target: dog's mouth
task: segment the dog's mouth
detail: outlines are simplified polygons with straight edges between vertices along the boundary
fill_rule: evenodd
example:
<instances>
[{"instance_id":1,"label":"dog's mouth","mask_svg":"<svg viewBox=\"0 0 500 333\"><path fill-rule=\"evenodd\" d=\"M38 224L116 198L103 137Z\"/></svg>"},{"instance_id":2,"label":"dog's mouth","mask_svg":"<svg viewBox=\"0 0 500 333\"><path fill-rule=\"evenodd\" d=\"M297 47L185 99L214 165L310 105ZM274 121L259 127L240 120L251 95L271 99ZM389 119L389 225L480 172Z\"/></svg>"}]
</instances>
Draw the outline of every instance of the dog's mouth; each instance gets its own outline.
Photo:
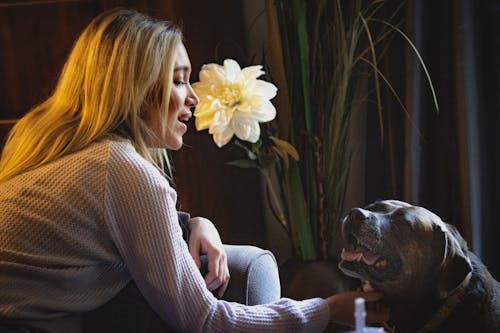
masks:
<instances>
[{"instance_id":1,"label":"dog's mouth","mask_svg":"<svg viewBox=\"0 0 500 333\"><path fill-rule=\"evenodd\" d=\"M341 261L339 265L340 269L346 274L350 276L374 283L390 280L394 279L394 275L397 266L398 258L389 257L381 254L383 251L375 246L362 241L352 233L347 236L347 243L346 247L342 249L341 257Z\"/></svg>"},{"instance_id":2,"label":"dog's mouth","mask_svg":"<svg viewBox=\"0 0 500 333\"><path fill-rule=\"evenodd\" d=\"M362 263L369 266L373 266L378 269L383 269L387 267L387 259L376 253L372 250L366 245L362 243L356 241L354 247L353 245L349 246L354 249L343 248L340 257L342 260L352 262Z\"/></svg>"}]
</instances>

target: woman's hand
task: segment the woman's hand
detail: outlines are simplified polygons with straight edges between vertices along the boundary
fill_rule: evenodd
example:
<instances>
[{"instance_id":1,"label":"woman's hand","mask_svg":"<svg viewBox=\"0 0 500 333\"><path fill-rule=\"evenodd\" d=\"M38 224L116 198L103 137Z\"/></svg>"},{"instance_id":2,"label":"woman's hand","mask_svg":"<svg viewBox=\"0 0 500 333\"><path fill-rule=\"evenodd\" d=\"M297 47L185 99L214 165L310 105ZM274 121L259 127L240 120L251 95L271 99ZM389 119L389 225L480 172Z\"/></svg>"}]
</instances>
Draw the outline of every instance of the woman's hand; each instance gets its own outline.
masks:
<instances>
[{"instance_id":1,"label":"woman's hand","mask_svg":"<svg viewBox=\"0 0 500 333\"><path fill-rule=\"evenodd\" d=\"M330 321L350 326L354 326L355 299L361 297L365 299L366 311L366 324L381 323L387 321L389 318L389 309L383 305L380 301L383 296L380 292L362 292L354 291L352 292L345 292L334 295L326 299L330 309Z\"/></svg>"},{"instance_id":2,"label":"woman's hand","mask_svg":"<svg viewBox=\"0 0 500 333\"><path fill-rule=\"evenodd\" d=\"M205 254L208 262L208 272L205 278L207 288L211 291L217 290L217 295L221 298L227 288L230 276L227 261L227 256L218 232L212 222L206 218L198 217L194 217L189 220L190 235L189 240L189 250L194 260L199 268L201 267L200 255Z\"/></svg>"}]
</instances>

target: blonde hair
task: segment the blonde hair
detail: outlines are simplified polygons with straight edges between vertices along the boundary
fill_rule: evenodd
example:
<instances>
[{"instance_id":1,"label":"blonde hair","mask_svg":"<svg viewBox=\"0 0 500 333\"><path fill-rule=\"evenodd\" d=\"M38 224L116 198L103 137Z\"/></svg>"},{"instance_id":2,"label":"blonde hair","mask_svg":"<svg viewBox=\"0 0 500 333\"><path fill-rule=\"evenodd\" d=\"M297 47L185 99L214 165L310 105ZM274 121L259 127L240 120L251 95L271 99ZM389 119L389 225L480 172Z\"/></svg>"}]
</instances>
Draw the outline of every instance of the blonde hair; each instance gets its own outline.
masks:
<instances>
[{"instance_id":1,"label":"blonde hair","mask_svg":"<svg viewBox=\"0 0 500 333\"><path fill-rule=\"evenodd\" d=\"M130 139L138 153L162 170L170 168L165 149L149 149L146 144L147 138L153 135L142 118L146 108L154 106L162 110L168 110L170 91L172 85L175 49L182 41L182 34L178 28L166 22L158 21L132 10L116 9L97 16L82 33L75 43L72 51L61 73L57 86L51 96L20 119L10 132L0 160L0 182L26 171L33 169L66 155L83 149L95 141L118 136ZM167 125L167 115L165 111L160 117L161 125L164 130Z\"/></svg>"}]
</instances>

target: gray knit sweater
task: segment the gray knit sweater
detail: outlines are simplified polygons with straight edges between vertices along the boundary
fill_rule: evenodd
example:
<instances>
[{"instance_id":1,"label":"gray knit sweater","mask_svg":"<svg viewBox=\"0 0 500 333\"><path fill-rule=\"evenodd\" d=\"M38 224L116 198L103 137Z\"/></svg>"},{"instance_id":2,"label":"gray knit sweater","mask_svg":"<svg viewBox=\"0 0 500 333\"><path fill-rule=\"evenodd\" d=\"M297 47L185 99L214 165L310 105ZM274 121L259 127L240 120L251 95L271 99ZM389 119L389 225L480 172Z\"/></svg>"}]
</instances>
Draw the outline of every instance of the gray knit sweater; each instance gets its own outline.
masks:
<instances>
[{"instance_id":1,"label":"gray knit sweater","mask_svg":"<svg viewBox=\"0 0 500 333\"><path fill-rule=\"evenodd\" d=\"M153 165L142 158L128 141L101 141L77 153L66 156L46 165L20 175L0 184L0 318L47 319L95 309L108 301L133 279L150 304L178 332L315 332L324 330L328 320L328 305L320 298L301 301L283 299L267 305L249 306L218 300L208 291L183 239L175 207L176 193L169 183Z\"/></svg>"}]
</instances>

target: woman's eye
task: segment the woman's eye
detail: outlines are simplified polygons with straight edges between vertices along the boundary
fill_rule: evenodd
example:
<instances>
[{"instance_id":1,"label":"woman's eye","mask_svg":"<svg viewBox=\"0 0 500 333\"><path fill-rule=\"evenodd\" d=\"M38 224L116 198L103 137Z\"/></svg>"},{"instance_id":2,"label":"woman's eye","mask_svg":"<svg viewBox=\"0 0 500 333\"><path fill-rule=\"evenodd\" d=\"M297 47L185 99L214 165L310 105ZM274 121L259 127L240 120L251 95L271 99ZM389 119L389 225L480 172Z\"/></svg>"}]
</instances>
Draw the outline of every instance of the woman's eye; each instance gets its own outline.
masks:
<instances>
[{"instance_id":1,"label":"woman's eye","mask_svg":"<svg viewBox=\"0 0 500 333\"><path fill-rule=\"evenodd\" d=\"M187 85L190 83L188 82L181 81L175 80L172 82L176 85L180 85L179 86L183 85Z\"/></svg>"}]
</instances>

